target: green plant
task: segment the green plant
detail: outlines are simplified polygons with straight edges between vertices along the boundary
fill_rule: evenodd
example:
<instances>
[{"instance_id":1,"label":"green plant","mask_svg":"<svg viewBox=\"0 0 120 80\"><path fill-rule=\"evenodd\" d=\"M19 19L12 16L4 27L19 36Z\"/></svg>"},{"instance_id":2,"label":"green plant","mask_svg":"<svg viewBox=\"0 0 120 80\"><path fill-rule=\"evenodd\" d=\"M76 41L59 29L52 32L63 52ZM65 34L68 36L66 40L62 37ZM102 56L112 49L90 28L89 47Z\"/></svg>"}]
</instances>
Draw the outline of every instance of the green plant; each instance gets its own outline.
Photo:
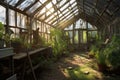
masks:
<instances>
[{"instance_id":1,"label":"green plant","mask_svg":"<svg viewBox=\"0 0 120 80\"><path fill-rule=\"evenodd\" d=\"M94 57L97 51L98 51L98 47L97 49L96 45L92 45L89 53L88 54L89 56Z\"/></svg>"},{"instance_id":2,"label":"green plant","mask_svg":"<svg viewBox=\"0 0 120 80\"><path fill-rule=\"evenodd\" d=\"M11 41L13 42L22 44L22 39L17 37L16 38L12 38Z\"/></svg>"},{"instance_id":3,"label":"green plant","mask_svg":"<svg viewBox=\"0 0 120 80\"><path fill-rule=\"evenodd\" d=\"M5 31L4 25L0 22L0 39L2 39Z\"/></svg>"},{"instance_id":4,"label":"green plant","mask_svg":"<svg viewBox=\"0 0 120 80\"><path fill-rule=\"evenodd\" d=\"M19 38L15 37L17 38L12 38L11 41L11 45L14 49L14 52L17 53L21 52L21 47L22 49L23 42L21 38Z\"/></svg>"},{"instance_id":5,"label":"green plant","mask_svg":"<svg viewBox=\"0 0 120 80\"><path fill-rule=\"evenodd\" d=\"M53 50L53 55L57 57L58 56L62 55L63 52L67 50L67 43L64 37L64 35L62 31L63 30L55 29L51 29L50 32L51 39L50 44L52 46Z\"/></svg>"},{"instance_id":6,"label":"green plant","mask_svg":"<svg viewBox=\"0 0 120 80\"><path fill-rule=\"evenodd\" d=\"M95 56L98 64L106 65L106 55L101 51L96 51L96 55Z\"/></svg>"},{"instance_id":7,"label":"green plant","mask_svg":"<svg viewBox=\"0 0 120 80\"><path fill-rule=\"evenodd\" d=\"M110 43L108 44L104 50L104 53L107 57L107 65L113 69L120 67L120 45L119 47L120 43L120 36L115 36L115 34L112 38Z\"/></svg>"}]
</instances>

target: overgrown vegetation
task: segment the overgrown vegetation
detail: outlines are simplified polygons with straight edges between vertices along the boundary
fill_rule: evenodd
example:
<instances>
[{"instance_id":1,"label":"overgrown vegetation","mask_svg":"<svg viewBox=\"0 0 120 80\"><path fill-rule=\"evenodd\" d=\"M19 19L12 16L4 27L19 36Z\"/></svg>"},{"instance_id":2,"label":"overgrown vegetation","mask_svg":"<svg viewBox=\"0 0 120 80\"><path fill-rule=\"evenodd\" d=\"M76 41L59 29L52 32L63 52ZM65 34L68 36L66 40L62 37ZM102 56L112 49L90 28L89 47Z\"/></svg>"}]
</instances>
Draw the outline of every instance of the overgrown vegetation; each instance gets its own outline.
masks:
<instances>
[{"instance_id":1,"label":"overgrown vegetation","mask_svg":"<svg viewBox=\"0 0 120 80\"><path fill-rule=\"evenodd\" d=\"M67 40L66 42L65 37L63 31L58 29L51 29L50 32L51 39L50 40L50 45L51 45L53 49L53 53L54 57L58 57L64 54L64 53L68 53L67 46Z\"/></svg>"},{"instance_id":2,"label":"overgrown vegetation","mask_svg":"<svg viewBox=\"0 0 120 80\"><path fill-rule=\"evenodd\" d=\"M120 45L119 47L120 43L120 36L113 35L113 37L111 38L109 43L103 45L103 44L98 42L97 45L94 45L91 50L89 54L94 55L95 55L95 57L97 61L97 63L101 64L102 66L103 64L105 69L106 67L107 71L111 71L118 70L120 67L120 62L119 64L120 60L120 53L119 55L120 51Z\"/></svg>"}]
</instances>

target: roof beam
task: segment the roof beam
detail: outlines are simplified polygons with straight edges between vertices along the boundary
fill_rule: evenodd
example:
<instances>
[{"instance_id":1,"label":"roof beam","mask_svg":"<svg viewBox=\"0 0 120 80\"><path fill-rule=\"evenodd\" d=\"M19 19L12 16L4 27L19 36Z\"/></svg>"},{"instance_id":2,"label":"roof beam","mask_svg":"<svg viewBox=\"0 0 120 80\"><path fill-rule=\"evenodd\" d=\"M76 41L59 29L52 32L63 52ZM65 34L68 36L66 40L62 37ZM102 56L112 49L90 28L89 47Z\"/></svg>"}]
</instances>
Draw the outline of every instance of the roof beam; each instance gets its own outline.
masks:
<instances>
[{"instance_id":1,"label":"roof beam","mask_svg":"<svg viewBox=\"0 0 120 80\"><path fill-rule=\"evenodd\" d=\"M25 12L18 9L10 5L9 4L9 8L15 11L23 14L27 16L32 17L26 13ZM0 5L5 6L3 7L7 8L8 4L0 0ZM50 24L36 18L35 19L48 25L54 27L54 26Z\"/></svg>"},{"instance_id":2,"label":"roof beam","mask_svg":"<svg viewBox=\"0 0 120 80\"><path fill-rule=\"evenodd\" d=\"M51 8L52 10L53 6L49 8L46 12L47 13ZM37 17L39 18L45 14L44 12L43 14L42 14L39 16ZM56 5L60 2L62 1L58 1L57 4L54 5ZM53 13L56 11L57 11L56 9ZM50 15L49 13L48 17ZM52 3L53 5L53 2Z\"/></svg>"},{"instance_id":3,"label":"roof beam","mask_svg":"<svg viewBox=\"0 0 120 80\"><path fill-rule=\"evenodd\" d=\"M21 3L25 1L26 0L19 0L15 6L16 7L20 5Z\"/></svg>"},{"instance_id":4,"label":"roof beam","mask_svg":"<svg viewBox=\"0 0 120 80\"><path fill-rule=\"evenodd\" d=\"M73 13L73 12L76 11L77 8L76 8L70 12L68 15L66 12L65 14L67 14L66 16L64 16L65 17L61 16L60 18L62 18L60 21L64 20L68 16ZM52 24L57 21L56 20L51 23ZM72 16L73 16L73 15ZM62 17L63 17L63 18Z\"/></svg>"},{"instance_id":5,"label":"roof beam","mask_svg":"<svg viewBox=\"0 0 120 80\"><path fill-rule=\"evenodd\" d=\"M28 10L40 0L36 0L35 2L31 4L22 11L26 12Z\"/></svg>"},{"instance_id":6,"label":"roof beam","mask_svg":"<svg viewBox=\"0 0 120 80\"><path fill-rule=\"evenodd\" d=\"M9 4L9 8L15 11L23 14L29 16L26 12L20 10L10 5ZM0 4L6 8L8 5L8 4L0 0Z\"/></svg>"},{"instance_id":7,"label":"roof beam","mask_svg":"<svg viewBox=\"0 0 120 80\"><path fill-rule=\"evenodd\" d=\"M41 6L34 11L31 15L33 16L39 11L43 9L48 3L52 1L53 0L47 0L46 2L41 5L43 6Z\"/></svg>"},{"instance_id":8,"label":"roof beam","mask_svg":"<svg viewBox=\"0 0 120 80\"><path fill-rule=\"evenodd\" d=\"M54 26L46 22L44 22L44 21L37 18L33 18L35 19L48 25L52 27L54 27Z\"/></svg>"},{"instance_id":9,"label":"roof beam","mask_svg":"<svg viewBox=\"0 0 120 80\"><path fill-rule=\"evenodd\" d=\"M82 12L79 7L79 0L76 0L78 9L79 11L79 15L81 11Z\"/></svg>"},{"instance_id":10,"label":"roof beam","mask_svg":"<svg viewBox=\"0 0 120 80\"><path fill-rule=\"evenodd\" d=\"M69 7L71 6L69 4L69 6L65 8L62 12L63 12ZM49 22L53 19L57 17L58 16L54 16L53 18L48 21ZM77 6L75 4L75 7L74 5L72 9ZM67 12L63 14L64 16ZM76 2L71 3L74 4ZM62 16L58 18L64 17ZM52 15L52 14L51 13L51 15Z\"/></svg>"},{"instance_id":11,"label":"roof beam","mask_svg":"<svg viewBox=\"0 0 120 80\"><path fill-rule=\"evenodd\" d=\"M42 20L45 20L54 14L57 10L54 11L54 12L47 16L46 17L46 18ZM63 7L67 2L68 4L68 1L64 3L59 9ZM62 12L66 10L68 8L65 8ZM69 7L69 6L68 5L68 7ZM55 17L54 16L54 18L55 18Z\"/></svg>"},{"instance_id":12,"label":"roof beam","mask_svg":"<svg viewBox=\"0 0 120 80\"><path fill-rule=\"evenodd\" d=\"M79 15L75 16L71 19L65 22L62 22L61 26L59 23L58 27L59 26L58 28L62 28L63 29L69 25L70 25L78 20L79 20L80 17L79 16L81 15L77 14ZM56 26L57 26L57 25L56 24Z\"/></svg>"},{"instance_id":13,"label":"roof beam","mask_svg":"<svg viewBox=\"0 0 120 80\"><path fill-rule=\"evenodd\" d=\"M109 0L109 2L108 3L100 14L98 20L97 18L96 23L98 22L98 21L105 12L112 2L114 0Z\"/></svg>"},{"instance_id":14,"label":"roof beam","mask_svg":"<svg viewBox=\"0 0 120 80\"><path fill-rule=\"evenodd\" d=\"M72 19L71 16L72 18L72 15L70 16L67 18L67 16L65 21L65 17L63 20L59 21L60 22L55 24L55 25L60 24ZM74 15L73 17L75 17Z\"/></svg>"}]
</instances>

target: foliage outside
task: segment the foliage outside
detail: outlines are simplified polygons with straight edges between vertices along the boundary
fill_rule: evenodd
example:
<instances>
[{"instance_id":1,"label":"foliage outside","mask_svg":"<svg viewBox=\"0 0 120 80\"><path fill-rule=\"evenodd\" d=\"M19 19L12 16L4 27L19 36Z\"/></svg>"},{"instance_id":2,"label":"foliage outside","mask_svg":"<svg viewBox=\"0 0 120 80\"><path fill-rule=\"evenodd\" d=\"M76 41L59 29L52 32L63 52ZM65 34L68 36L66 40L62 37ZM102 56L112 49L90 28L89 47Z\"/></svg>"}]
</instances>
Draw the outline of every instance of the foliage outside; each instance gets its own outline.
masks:
<instances>
[{"instance_id":1,"label":"foliage outside","mask_svg":"<svg viewBox=\"0 0 120 80\"><path fill-rule=\"evenodd\" d=\"M0 22L0 39L2 39L5 31L4 25Z\"/></svg>"}]
</instances>

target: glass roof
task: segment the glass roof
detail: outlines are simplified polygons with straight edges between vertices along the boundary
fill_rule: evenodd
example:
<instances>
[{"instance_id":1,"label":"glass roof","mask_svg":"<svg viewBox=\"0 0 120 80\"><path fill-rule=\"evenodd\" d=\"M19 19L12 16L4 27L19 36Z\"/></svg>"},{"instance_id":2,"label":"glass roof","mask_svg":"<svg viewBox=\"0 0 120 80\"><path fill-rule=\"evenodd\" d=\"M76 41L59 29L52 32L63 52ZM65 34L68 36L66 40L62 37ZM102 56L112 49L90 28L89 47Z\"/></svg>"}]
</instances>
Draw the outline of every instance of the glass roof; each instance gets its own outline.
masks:
<instances>
[{"instance_id":1,"label":"glass roof","mask_svg":"<svg viewBox=\"0 0 120 80\"><path fill-rule=\"evenodd\" d=\"M15 4L20 0L6 0L4 1L13 6L15 6Z\"/></svg>"},{"instance_id":2,"label":"glass roof","mask_svg":"<svg viewBox=\"0 0 120 80\"><path fill-rule=\"evenodd\" d=\"M42 5L40 2L38 2L30 8L27 12L28 13L33 13L36 9Z\"/></svg>"},{"instance_id":3,"label":"glass roof","mask_svg":"<svg viewBox=\"0 0 120 80\"><path fill-rule=\"evenodd\" d=\"M98 15L99 16L103 18L101 21L103 20L104 23L104 21L108 22L111 21L111 17L109 16L113 16L115 17L119 15L120 11L118 11L120 6L119 7L120 1L120 0L4 0L4 3L6 3L10 5L10 8L14 8L12 9L15 10L26 15L31 16L31 15L38 19L51 25L55 24L59 21L63 21L71 19L75 16L79 16L79 14L82 14L82 16L84 12L86 16L87 15L88 22L90 20L92 20L88 18L94 18L95 21L91 21L96 23L93 24L97 24L96 21L96 19L98 19L97 22L99 19ZM109 6L106 8L104 7ZM111 4L109 3L112 2ZM106 11L103 11L104 10Z\"/></svg>"}]
</instances>

